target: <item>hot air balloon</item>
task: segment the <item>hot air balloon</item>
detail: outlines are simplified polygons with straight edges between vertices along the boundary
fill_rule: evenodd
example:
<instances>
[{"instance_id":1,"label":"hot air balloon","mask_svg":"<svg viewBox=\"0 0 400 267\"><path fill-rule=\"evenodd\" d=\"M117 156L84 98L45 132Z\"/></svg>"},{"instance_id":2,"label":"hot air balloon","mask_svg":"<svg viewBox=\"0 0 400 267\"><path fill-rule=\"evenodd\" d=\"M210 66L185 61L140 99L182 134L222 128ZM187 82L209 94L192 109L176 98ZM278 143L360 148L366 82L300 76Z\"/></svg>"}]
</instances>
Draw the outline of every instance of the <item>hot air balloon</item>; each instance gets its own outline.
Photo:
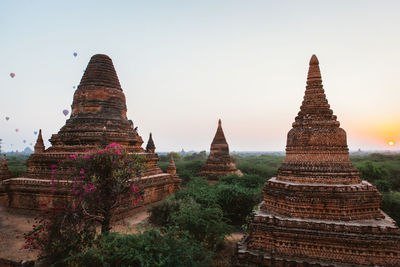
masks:
<instances>
[{"instance_id":1,"label":"hot air balloon","mask_svg":"<svg viewBox=\"0 0 400 267\"><path fill-rule=\"evenodd\" d=\"M7 116L4 118L8 121L10 118Z\"/></svg>"},{"instance_id":2,"label":"hot air balloon","mask_svg":"<svg viewBox=\"0 0 400 267\"><path fill-rule=\"evenodd\" d=\"M26 140L23 140L23 143L26 143Z\"/></svg>"},{"instance_id":3,"label":"hot air balloon","mask_svg":"<svg viewBox=\"0 0 400 267\"><path fill-rule=\"evenodd\" d=\"M77 57L77 52L74 52L73 55L75 57Z\"/></svg>"},{"instance_id":4,"label":"hot air balloon","mask_svg":"<svg viewBox=\"0 0 400 267\"><path fill-rule=\"evenodd\" d=\"M36 131L34 131L34 135L35 135L39 132Z\"/></svg>"},{"instance_id":5,"label":"hot air balloon","mask_svg":"<svg viewBox=\"0 0 400 267\"><path fill-rule=\"evenodd\" d=\"M20 129L16 128L15 131L18 132L19 130Z\"/></svg>"},{"instance_id":6,"label":"hot air balloon","mask_svg":"<svg viewBox=\"0 0 400 267\"><path fill-rule=\"evenodd\" d=\"M15 73L10 73L10 77L13 78L15 77Z\"/></svg>"},{"instance_id":7,"label":"hot air balloon","mask_svg":"<svg viewBox=\"0 0 400 267\"><path fill-rule=\"evenodd\" d=\"M70 112L66 109L65 109L62 111L65 116L67 116L69 113Z\"/></svg>"},{"instance_id":8,"label":"hot air balloon","mask_svg":"<svg viewBox=\"0 0 400 267\"><path fill-rule=\"evenodd\" d=\"M73 86L73 89L75 89L75 86Z\"/></svg>"}]
</instances>

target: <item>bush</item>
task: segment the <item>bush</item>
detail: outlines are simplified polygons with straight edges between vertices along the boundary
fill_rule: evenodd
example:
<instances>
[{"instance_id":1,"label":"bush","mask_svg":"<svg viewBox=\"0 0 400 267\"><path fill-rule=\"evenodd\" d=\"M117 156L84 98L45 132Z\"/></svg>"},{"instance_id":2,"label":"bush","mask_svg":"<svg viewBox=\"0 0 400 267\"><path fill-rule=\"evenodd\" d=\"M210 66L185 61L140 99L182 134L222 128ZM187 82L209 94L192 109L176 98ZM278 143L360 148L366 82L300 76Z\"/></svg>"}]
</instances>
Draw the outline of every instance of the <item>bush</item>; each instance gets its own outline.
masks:
<instances>
[{"instance_id":1,"label":"bush","mask_svg":"<svg viewBox=\"0 0 400 267\"><path fill-rule=\"evenodd\" d=\"M218 207L204 207L197 203L192 199L187 199L181 206L180 210L172 214L171 219L172 225L176 226L180 229L186 231L196 240L202 243L206 247L210 249L215 249L224 242L225 235L230 233L232 229L224 220L222 210Z\"/></svg>"},{"instance_id":2,"label":"bush","mask_svg":"<svg viewBox=\"0 0 400 267\"><path fill-rule=\"evenodd\" d=\"M245 174L241 177L236 176L238 175L230 175L220 178L220 182L224 184L233 184L238 185L242 187L254 189L262 189L265 183L269 178L256 175Z\"/></svg>"},{"instance_id":3,"label":"bush","mask_svg":"<svg viewBox=\"0 0 400 267\"><path fill-rule=\"evenodd\" d=\"M16 154L18 155L7 155L7 162L11 177L17 177L23 174L27 169L27 162L26 162L29 156L27 155L20 155Z\"/></svg>"},{"instance_id":4,"label":"bush","mask_svg":"<svg viewBox=\"0 0 400 267\"><path fill-rule=\"evenodd\" d=\"M278 168L281 164L283 160L284 156L262 155L260 156L238 157L236 166L245 174L254 174L258 175L262 177L270 178L276 176Z\"/></svg>"},{"instance_id":5,"label":"bush","mask_svg":"<svg viewBox=\"0 0 400 267\"><path fill-rule=\"evenodd\" d=\"M184 200L192 198L193 199L204 207L217 207L217 201L214 189L214 187L209 184L204 178L200 178L196 177L197 178L192 178L192 180L188 183L186 188L175 193L175 198Z\"/></svg>"},{"instance_id":6,"label":"bush","mask_svg":"<svg viewBox=\"0 0 400 267\"><path fill-rule=\"evenodd\" d=\"M182 185L186 185L192 178L197 176L200 172L201 168L205 161L201 160L193 160L189 161L185 158L184 157L184 161L175 161L176 166L177 170L177 173L182 180ZM165 172L169 163L169 158L168 161L162 161L158 162L158 166Z\"/></svg>"},{"instance_id":7,"label":"bush","mask_svg":"<svg viewBox=\"0 0 400 267\"><path fill-rule=\"evenodd\" d=\"M182 200L179 200L173 197L168 197L168 198L159 204L152 207L147 211L150 213L149 220L150 223L156 226L166 226L170 224L171 224L171 220L172 214L176 212L181 209L182 204Z\"/></svg>"},{"instance_id":8,"label":"bush","mask_svg":"<svg viewBox=\"0 0 400 267\"><path fill-rule=\"evenodd\" d=\"M186 232L179 231L175 228L152 229L147 230L138 235L128 234L110 233L106 235L101 235L96 241L94 246L90 249L80 254L68 258L64 261L70 266L131 266L152 267L154 266L189 267L213 266L212 259L212 252L208 251L201 246L201 244L192 239Z\"/></svg>"},{"instance_id":9,"label":"bush","mask_svg":"<svg viewBox=\"0 0 400 267\"><path fill-rule=\"evenodd\" d=\"M400 192L395 191L392 191L388 192L384 192L383 195L383 200L381 204L381 206L382 210L386 213L392 218L400 225Z\"/></svg>"},{"instance_id":10,"label":"bush","mask_svg":"<svg viewBox=\"0 0 400 267\"><path fill-rule=\"evenodd\" d=\"M391 181L387 180L377 180L375 183L375 184L377 188L381 193L383 192L387 192L391 190L392 186L392 185Z\"/></svg>"},{"instance_id":11,"label":"bush","mask_svg":"<svg viewBox=\"0 0 400 267\"><path fill-rule=\"evenodd\" d=\"M243 187L237 185L219 184L216 188L217 203L221 206L225 218L229 219L232 225L239 226L245 223L246 216L251 213L254 206L261 200L257 197L259 192L254 190Z\"/></svg>"},{"instance_id":12,"label":"bush","mask_svg":"<svg viewBox=\"0 0 400 267\"><path fill-rule=\"evenodd\" d=\"M389 175L388 171L385 169L370 161L367 161L357 166L360 171L360 172L362 179L365 179L370 182L376 184L374 183L378 180L387 179Z\"/></svg>"},{"instance_id":13,"label":"bush","mask_svg":"<svg viewBox=\"0 0 400 267\"><path fill-rule=\"evenodd\" d=\"M86 215L83 211L84 210L74 207L70 201L68 204L64 203L53 203L50 209L44 211L40 219L36 219L37 225L33 225L33 230L29 233L25 235L26 243L24 248L31 249L40 249L39 256L40 257L45 259L46 263L50 264L51 263L56 266L63 266L63 259L76 253L83 251L91 246L96 234L96 229L94 220Z\"/></svg>"}]
</instances>

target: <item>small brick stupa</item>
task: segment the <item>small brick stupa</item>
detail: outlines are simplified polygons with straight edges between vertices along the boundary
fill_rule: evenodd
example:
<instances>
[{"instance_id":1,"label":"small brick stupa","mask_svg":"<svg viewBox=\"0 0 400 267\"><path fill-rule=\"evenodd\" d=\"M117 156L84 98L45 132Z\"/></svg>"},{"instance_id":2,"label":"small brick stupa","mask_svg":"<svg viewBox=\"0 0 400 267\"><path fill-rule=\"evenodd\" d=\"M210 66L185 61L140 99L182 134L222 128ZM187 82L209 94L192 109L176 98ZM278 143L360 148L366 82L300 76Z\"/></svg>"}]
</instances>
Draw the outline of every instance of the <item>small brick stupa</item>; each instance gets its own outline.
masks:
<instances>
[{"instance_id":1,"label":"small brick stupa","mask_svg":"<svg viewBox=\"0 0 400 267\"><path fill-rule=\"evenodd\" d=\"M83 154L106 146L112 143L118 143L129 153L145 156L146 169L139 182L149 196L145 201L152 202L160 200L167 195L173 192L180 183L180 179L176 176L165 173L156 165L159 159L155 151L154 143L151 137L147 146L147 151L142 148L143 140L133 128L133 122L129 121L126 115L127 110L125 97L111 59L105 55L94 55L90 61L81 80L80 84L74 94L71 116L57 134L53 134L50 140L51 146L45 150L41 130L35 146L35 152L28 160L28 169L22 177L8 180L0 188L0 204L13 208L26 209L38 209L41 203L45 202L50 198L63 197L68 193L60 191L55 194L51 195L51 165L57 164L72 154Z\"/></svg>"},{"instance_id":2,"label":"small brick stupa","mask_svg":"<svg viewBox=\"0 0 400 267\"><path fill-rule=\"evenodd\" d=\"M264 200L250 223L248 234L239 242L233 266L400 266L400 231L393 220L380 210L381 195L373 185L360 179L359 171L350 163L345 131L341 128L327 101L323 88L318 59L313 55L310 61L307 83L304 99L299 112L287 136L286 158L278 172L278 176L270 179L263 188Z\"/></svg>"},{"instance_id":3,"label":"small brick stupa","mask_svg":"<svg viewBox=\"0 0 400 267\"><path fill-rule=\"evenodd\" d=\"M200 175L206 177L211 180L216 180L220 177L231 174L242 176L242 173L238 170L229 154L229 147L227 142L223 131L222 126L221 120L218 120L218 126L217 131L213 140L211 144L210 153L208 158L204 166L202 167Z\"/></svg>"},{"instance_id":4,"label":"small brick stupa","mask_svg":"<svg viewBox=\"0 0 400 267\"><path fill-rule=\"evenodd\" d=\"M173 175L177 174L176 173L176 168L175 163L173 158L173 154L171 153L170 157L170 161L168 166L167 167L167 172Z\"/></svg>"},{"instance_id":5,"label":"small brick stupa","mask_svg":"<svg viewBox=\"0 0 400 267\"><path fill-rule=\"evenodd\" d=\"M6 156L7 155L3 154L3 158L1 159L0 166L0 181L7 179L11 177L8 167L7 163Z\"/></svg>"}]
</instances>

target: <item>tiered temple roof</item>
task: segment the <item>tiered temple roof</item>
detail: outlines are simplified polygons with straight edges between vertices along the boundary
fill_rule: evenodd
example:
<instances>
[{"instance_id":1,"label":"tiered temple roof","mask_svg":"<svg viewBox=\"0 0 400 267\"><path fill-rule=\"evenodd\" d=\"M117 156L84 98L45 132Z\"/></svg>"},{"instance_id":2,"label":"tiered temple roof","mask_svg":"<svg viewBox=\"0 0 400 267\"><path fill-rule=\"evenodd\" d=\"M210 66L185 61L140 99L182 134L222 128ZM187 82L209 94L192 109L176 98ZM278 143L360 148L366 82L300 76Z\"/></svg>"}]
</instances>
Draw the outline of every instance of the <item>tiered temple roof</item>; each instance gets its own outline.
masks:
<instances>
[{"instance_id":1,"label":"tiered temple roof","mask_svg":"<svg viewBox=\"0 0 400 267\"><path fill-rule=\"evenodd\" d=\"M238 170L229 154L229 147L224 134L222 127L222 123L220 118L218 122L218 127L214 138L211 144L210 153L207 160L205 164L201 170L201 175L213 180L226 175L232 174L236 174L242 177L242 173Z\"/></svg>"},{"instance_id":2,"label":"tiered temple roof","mask_svg":"<svg viewBox=\"0 0 400 267\"><path fill-rule=\"evenodd\" d=\"M9 183L39 183L44 184L51 179L51 166L66 158L71 154L83 154L100 148L104 148L107 144L118 143L129 153L141 154L145 159L146 165L142 182L151 181L155 195L151 196L152 201L159 200L179 185L180 179L162 171L156 164L159 159L155 151L154 141L150 138L147 151L142 148L143 141L128 119L126 114L127 110L125 97L111 59L105 55L98 54L91 58L79 85L74 94L71 116L57 134L53 134L50 139L51 146L45 149L40 131L35 147L35 152L28 160L28 169L24 175L16 180L10 180ZM41 191L45 191L46 186L37 186L30 194L24 193L24 201L19 200L14 202L16 208L36 208L41 200L46 199ZM2 194L0 187L0 204L4 203ZM173 187L164 192L163 187ZM145 186L151 188L148 182ZM16 195L20 194L16 188Z\"/></svg>"},{"instance_id":3,"label":"tiered temple roof","mask_svg":"<svg viewBox=\"0 0 400 267\"><path fill-rule=\"evenodd\" d=\"M400 266L400 231L393 220L381 211L379 207L382 197L375 187L369 183L361 180L359 172L350 162L345 131L341 128L327 101L324 91L317 57L313 55L310 61L307 83L304 99L292 128L287 135L286 158L279 170L277 177L272 178L263 186L264 200L260 205L249 226L249 233L239 243L234 266Z\"/></svg>"}]
</instances>

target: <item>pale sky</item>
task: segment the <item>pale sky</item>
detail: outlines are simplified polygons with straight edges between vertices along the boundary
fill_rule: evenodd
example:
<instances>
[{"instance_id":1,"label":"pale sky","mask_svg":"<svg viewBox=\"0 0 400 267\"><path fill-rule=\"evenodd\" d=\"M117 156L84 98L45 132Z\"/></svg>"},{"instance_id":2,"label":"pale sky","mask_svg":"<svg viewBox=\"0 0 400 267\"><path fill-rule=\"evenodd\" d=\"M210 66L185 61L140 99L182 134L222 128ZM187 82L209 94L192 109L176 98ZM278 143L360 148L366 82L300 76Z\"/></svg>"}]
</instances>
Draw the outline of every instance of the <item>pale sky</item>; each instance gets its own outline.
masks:
<instances>
[{"instance_id":1,"label":"pale sky","mask_svg":"<svg viewBox=\"0 0 400 267\"><path fill-rule=\"evenodd\" d=\"M3 150L20 150L36 140L34 132L41 128L45 142L63 126L67 118L62 113L63 108L70 110L74 91L91 56L98 53L108 54L112 59L127 99L128 118L133 120L145 142L151 130L158 151L209 150L220 117L231 150L250 151L284 151L286 143L286 136L301 104L305 88L308 63L312 54L318 55L325 91L330 105L347 134L349 149L363 149L400 150L400 1L217 1L78 1L0 0L0 137L3 141ZM392 148L386 144L389 140L396 142ZM10 72L17 74L14 78L9 77Z\"/></svg>"}]
</instances>

